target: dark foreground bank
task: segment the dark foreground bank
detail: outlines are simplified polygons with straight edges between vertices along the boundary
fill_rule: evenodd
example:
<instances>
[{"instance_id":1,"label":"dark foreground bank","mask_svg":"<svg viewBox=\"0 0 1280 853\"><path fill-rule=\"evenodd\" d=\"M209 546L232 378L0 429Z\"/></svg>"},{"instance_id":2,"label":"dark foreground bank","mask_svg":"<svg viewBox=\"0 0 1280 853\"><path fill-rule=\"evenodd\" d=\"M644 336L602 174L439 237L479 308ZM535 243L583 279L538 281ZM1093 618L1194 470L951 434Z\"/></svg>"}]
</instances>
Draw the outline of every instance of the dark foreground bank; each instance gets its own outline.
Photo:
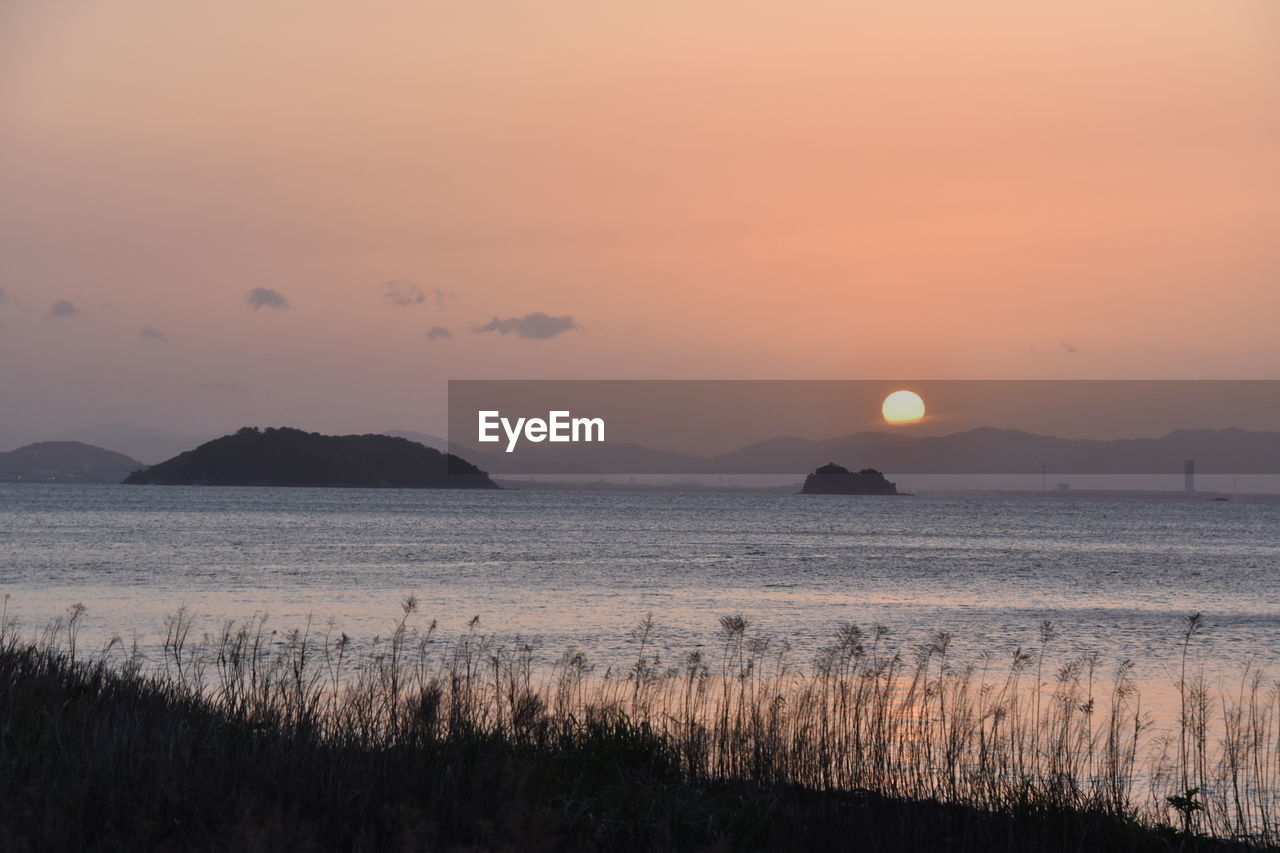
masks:
<instances>
[{"instance_id":1,"label":"dark foreground bank","mask_svg":"<svg viewBox=\"0 0 1280 853\"><path fill-rule=\"evenodd\" d=\"M653 850L807 849L820 850L1085 850L1144 851L1245 849L1236 845L1138 825L1113 814L1027 805L996 811L800 787L691 778L675 759L668 739L622 716L604 714L551 726L508 721L501 736L455 719L442 727L439 708L426 693L397 725L396 739L383 744L354 717L321 738L307 709L282 698L266 707L249 692L239 708L224 695L217 705L171 678L144 675L130 665L72 662L70 653L11 639L0 648L0 850L553 850L576 849Z\"/></svg>"}]
</instances>

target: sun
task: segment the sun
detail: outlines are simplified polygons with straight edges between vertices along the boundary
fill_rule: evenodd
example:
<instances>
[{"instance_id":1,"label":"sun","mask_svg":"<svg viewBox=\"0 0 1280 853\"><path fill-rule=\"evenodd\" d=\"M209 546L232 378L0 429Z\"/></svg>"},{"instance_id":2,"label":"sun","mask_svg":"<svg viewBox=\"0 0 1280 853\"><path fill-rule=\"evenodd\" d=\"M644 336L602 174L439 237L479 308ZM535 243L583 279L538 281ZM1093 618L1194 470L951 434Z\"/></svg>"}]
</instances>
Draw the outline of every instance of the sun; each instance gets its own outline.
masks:
<instances>
[{"instance_id":1,"label":"sun","mask_svg":"<svg viewBox=\"0 0 1280 853\"><path fill-rule=\"evenodd\" d=\"M882 413L885 421L890 424L897 425L919 423L925 416L925 405L921 395L908 390L898 390L888 395L884 400L882 406Z\"/></svg>"}]
</instances>

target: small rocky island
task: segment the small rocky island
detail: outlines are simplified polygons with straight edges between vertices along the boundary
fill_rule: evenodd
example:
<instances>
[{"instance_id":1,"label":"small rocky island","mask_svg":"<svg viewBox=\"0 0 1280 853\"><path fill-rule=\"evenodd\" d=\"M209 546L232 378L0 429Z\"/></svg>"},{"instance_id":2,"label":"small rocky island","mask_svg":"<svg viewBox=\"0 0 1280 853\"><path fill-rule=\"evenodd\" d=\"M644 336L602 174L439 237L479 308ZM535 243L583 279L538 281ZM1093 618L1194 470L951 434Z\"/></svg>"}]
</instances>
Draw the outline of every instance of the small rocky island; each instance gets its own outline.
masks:
<instances>
[{"instance_id":1,"label":"small rocky island","mask_svg":"<svg viewBox=\"0 0 1280 853\"><path fill-rule=\"evenodd\" d=\"M246 427L153 466L131 473L123 483L141 485L221 485L412 488L499 488L484 472L465 460L406 439L375 434L332 436L290 428L266 428Z\"/></svg>"},{"instance_id":2,"label":"small rocky island","mask_svg":"<svg viewBox=\"0 0 1280 853\"><path fill-rule=\"evenodd\" d=\"M882 472L868 467L854 473L836 463L829 463L818 468L806 477L801 494L893 495L899 494L894 483L886 479Z\"/></svg>"}]
</instances>

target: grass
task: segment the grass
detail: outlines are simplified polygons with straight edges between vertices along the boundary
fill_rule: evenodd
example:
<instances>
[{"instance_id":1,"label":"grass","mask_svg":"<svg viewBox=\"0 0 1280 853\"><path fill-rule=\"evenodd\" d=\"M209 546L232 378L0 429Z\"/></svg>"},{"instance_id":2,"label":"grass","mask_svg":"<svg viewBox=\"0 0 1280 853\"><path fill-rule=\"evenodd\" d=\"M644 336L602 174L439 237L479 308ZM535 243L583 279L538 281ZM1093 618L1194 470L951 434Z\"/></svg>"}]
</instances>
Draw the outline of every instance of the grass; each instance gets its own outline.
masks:
<instances>
[{"instance_id":1,"label":"grass","mask_svg":"<svg viewBox=\"0 0 1280 853\"><path fill-rule=\"evenodd\" d=\"M416 602L409 598L387 636L359 648L332 627L273 633L261 617L194 640L191 614L181 610L169 620L163 660L149 663L117 641L89 657L79 648L79 606L32 638L0 619L0 849L11 850L811 849L922 850L1236 850L1276 844L1277 688L1252 671L1230 695L1214 696L1185 663L1179 679L1180 717L1162 738L1144 714L1126 662L1102 683L1096 655L1068 660L1045 672L1053 626L1041 626L1041 648L977 665L955 662L945 633L915 650L893 650L884 630L843 625L810 666L792 668L785 646L754 635L742 616L721 619L721 645L712 656L693 652L671 665L654 652L652 619L633 630L636 658L626 672L596 672L581 654L568 652L551 668L535 666L531 646L470 631L445 642L432 625L414 629ZM1203 626L1196 618L1181 637L1186 652Z\"/></svg>"}]
</instances>

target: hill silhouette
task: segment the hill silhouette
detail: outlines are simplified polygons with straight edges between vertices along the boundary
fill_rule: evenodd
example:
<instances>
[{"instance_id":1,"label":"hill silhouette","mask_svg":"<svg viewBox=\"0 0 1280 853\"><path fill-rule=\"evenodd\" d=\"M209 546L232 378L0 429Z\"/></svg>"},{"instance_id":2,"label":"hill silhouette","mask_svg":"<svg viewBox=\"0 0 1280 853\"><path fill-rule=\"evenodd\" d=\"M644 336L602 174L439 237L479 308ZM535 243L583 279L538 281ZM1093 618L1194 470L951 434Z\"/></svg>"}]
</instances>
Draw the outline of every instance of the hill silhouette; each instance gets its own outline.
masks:
<instances>
[{"instance_id":1,"label":"hill silhouette","mask_svg":"<svg viewBox=\"0 0 1280 853\"><path fill-rule=\"evenodd\" d=\"M1200 473L1280 473L1280 433L1231 429L1176 430L1158 438L1114 439L1074 439L1034 434L1019 430L983 427L946 435L916 437L874 431L825 440L791 439L760 443L717 458L718 466L745 471L776 472L811 469L825 458L855 457L881 469L900 474L1008 474L1040 472L1042 464L1056 471L1083 474L1153 474L1181 472L1183 460L1195 459Z\"/></svg>"},{"instance_id":2,"label":"hill silhouette","mask_svg":"<svg viewBox=\"0 0 1280 853\"><path fill-rule=\"evenodd\" d=\"M131 472L142 466L141 462L124 454L76 441L47 441L29 444L6 453L0 453L0 481L118 483Z\"/></svg>"},{"instance_id":3,"label":"hill silhouette","mask_svg":"<svg viewBox=\"0 0 1280 853\"><path fill-rule=\"evenodd\" d=\"M130 474L124 483L140 485L238 485L424 488L499 488L483 471L463 459L402 438L374 434L328 436L287 427L262 429L246 426L235 433L208 442L164 462Z\"/></svg>"},{"instance_id":4,"label":"hill silhouette","mask_svg":"<svg viewBox=\"0 0 1280 853\"><path fill-rule=\"evenodd\" d=\"M895 484L887 480L881 471L870 468L865 468L855 472L834 463L828 463L821 466L807 476L801 492L807 494L891 495L898 494Z\"/></svg>"},{"instance_id":5,"label":"hill silhouette","mask_svg":"<svg viewBox=\"0 0 1280 853\"><path fill-rule=\"evenodd\" d=\"M1112 439L1065 438L1010 429L983 427L945 435L923 436L873 431L826 439L780 436L717 455L701 456L621 442L586 445L525 444L511 454L495 453L483 458L488 471L497 475L530 473L715 475L724 474L798 474L812 470L831 459L852 458L892 474L1039 474L1042 469L1075 474L1181 474L1184 460L1194 459L1199 473L1260 474L1280 473L1280 432L1243 430L1238 428L1177 430L1156 438ZM469 458L477 458L469 447L464 450Z\"/></svg>"}]
</instances>

